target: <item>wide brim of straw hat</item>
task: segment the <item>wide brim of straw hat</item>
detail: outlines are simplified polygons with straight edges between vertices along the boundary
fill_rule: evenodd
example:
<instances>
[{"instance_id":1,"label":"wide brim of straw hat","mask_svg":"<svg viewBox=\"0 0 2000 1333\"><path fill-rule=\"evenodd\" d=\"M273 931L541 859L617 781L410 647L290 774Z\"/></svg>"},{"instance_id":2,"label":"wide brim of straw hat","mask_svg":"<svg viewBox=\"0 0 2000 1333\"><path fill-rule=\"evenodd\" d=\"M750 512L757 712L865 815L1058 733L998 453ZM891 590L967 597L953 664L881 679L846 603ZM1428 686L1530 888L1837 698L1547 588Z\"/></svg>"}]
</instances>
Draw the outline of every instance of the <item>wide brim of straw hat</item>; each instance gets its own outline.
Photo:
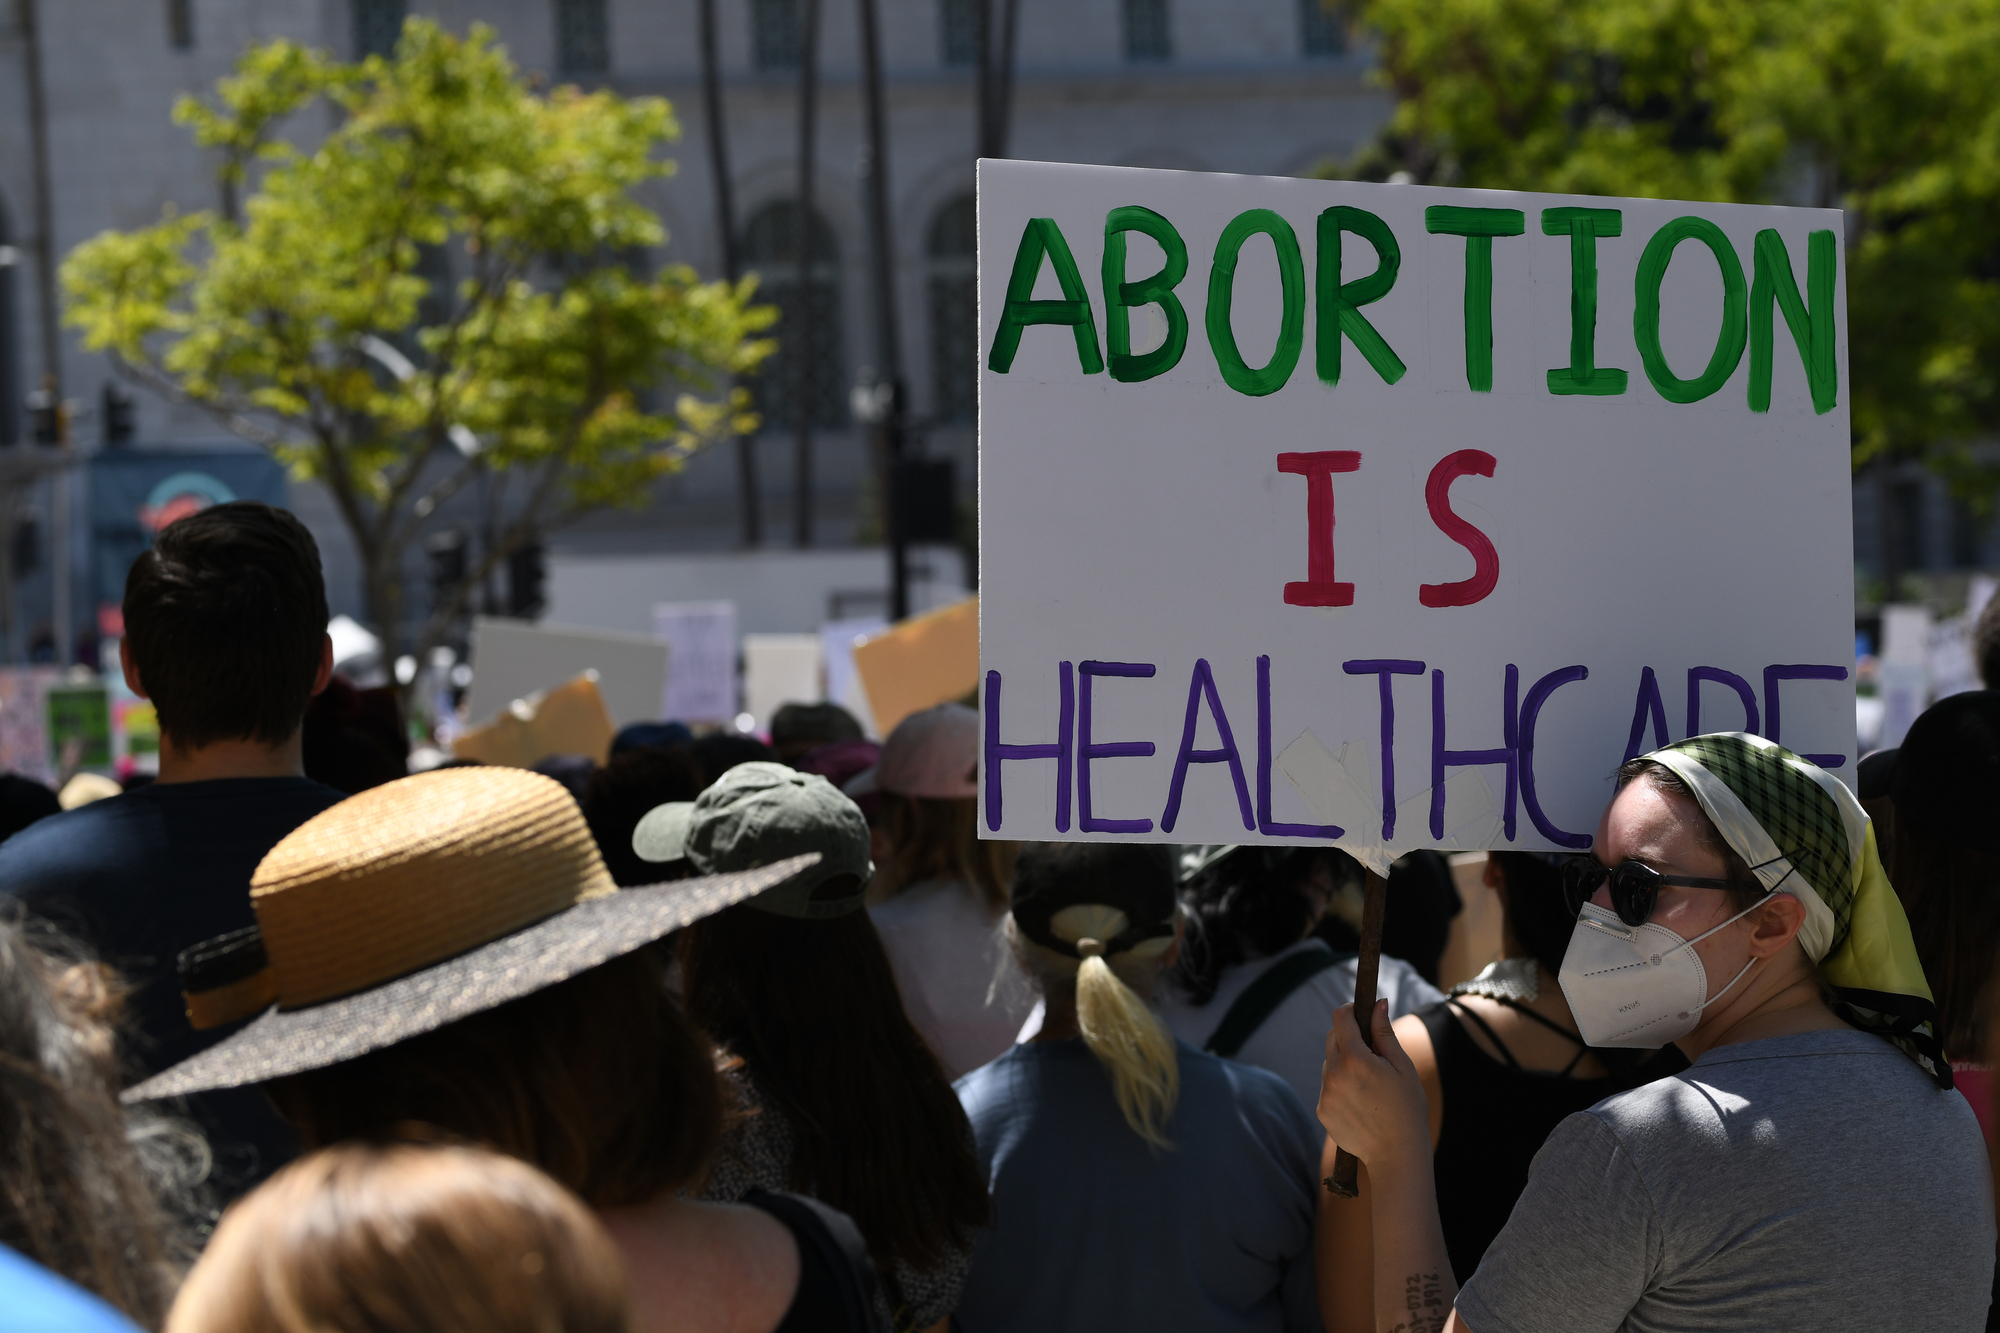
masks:
<instances>
[{"instance_id":1,"label":"wide brim of straw hat","mask_svg":"<svg viewBox=\"0 0 2000 1333\"><path fill-rule=\"evenodd\" d=\"M256 1084L348 1061L547 988L652 943L681 928L772 888L817 862L815 853L751 870L630 889L583 901L522 929L447 960L352 995L294 1009L273 1007L234 1035L123 1093L123 1101L133 1103Z\"/></svg>"}]
</instances>

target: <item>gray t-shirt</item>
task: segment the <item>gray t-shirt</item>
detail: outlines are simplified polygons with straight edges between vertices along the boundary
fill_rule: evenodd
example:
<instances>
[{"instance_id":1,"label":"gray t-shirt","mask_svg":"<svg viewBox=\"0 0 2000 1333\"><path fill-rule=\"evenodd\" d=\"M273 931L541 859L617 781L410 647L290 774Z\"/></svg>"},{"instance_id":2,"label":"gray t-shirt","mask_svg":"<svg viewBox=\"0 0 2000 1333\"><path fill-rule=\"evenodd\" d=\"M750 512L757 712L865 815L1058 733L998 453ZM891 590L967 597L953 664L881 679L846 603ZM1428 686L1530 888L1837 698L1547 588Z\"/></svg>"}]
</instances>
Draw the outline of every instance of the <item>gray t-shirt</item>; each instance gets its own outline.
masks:
<instances>
[{"instance_id":1,"label":"gray t-shirt","mask_svg":"<svg viewBox=\"0 0 2000 1333\"><path fill-rule=\"evenodd\" d=\"M1995 1255L1995 1227L1985 1148L1973 1113L1959 1093L1940 1091L1912 1061L1883 1039L1841 1028L1718 1047L1679 1074L1612 1097L1560 1123L1535 1159L1527 1189L1457 1301L1470 1333L1662 1333L1807 1329L1873 1333L1894 1328L1964 1331L1984 1329Z\"/></svg>"}]
</instances>

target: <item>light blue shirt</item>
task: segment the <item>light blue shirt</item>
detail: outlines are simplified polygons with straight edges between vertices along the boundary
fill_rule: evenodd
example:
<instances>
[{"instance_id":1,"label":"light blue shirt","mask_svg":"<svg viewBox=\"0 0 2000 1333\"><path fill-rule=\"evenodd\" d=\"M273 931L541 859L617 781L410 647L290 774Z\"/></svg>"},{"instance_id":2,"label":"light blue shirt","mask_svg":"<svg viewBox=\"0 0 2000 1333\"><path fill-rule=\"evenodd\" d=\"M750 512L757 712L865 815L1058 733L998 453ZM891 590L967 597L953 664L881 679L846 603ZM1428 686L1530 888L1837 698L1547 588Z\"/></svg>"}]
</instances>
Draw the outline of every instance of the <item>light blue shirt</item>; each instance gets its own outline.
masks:
<instances>
[{"instance_id":1,"label":"light blue shirt","mask_svg":"<svg viewBox=\"0 0 2000 1333\"><path fill-rule=\"evenodd\" d=\"M956 1316L968 1333L1096 1333L1118 1329L1169 1329L1185 1333L1319 1333L1311 1244L1322 1133L1281 1078L1264 1070L1221 1060L1178 1043L1181 1095L1165 1131L1174 1148L1157 1150L1132 1131L1116 1105L1109 1076L1080 1039L1023 1044L957 1082L994 1204L994 1227L979 1236Z\"/></svg>"},{"instance_id":2,"label":"light blue shirt","mask_svg":"<svg viewBox=\"0 0 2000 1333\"><path fill-rule=\"evenodd\" d=\"M138 1328L104 1301L6 1247L0 1245L0 1333L139 1333Z\"/></svg>"}]
</instances>

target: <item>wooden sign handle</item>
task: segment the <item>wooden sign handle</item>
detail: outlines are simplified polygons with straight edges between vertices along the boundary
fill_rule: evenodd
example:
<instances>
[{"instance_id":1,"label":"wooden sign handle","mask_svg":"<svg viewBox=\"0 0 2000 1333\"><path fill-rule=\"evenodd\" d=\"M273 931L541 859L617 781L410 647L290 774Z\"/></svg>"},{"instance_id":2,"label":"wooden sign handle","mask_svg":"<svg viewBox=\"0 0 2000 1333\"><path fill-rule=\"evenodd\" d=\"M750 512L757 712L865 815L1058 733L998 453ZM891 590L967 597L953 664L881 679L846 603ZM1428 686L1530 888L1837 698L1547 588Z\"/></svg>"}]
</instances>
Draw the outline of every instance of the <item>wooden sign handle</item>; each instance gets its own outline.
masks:
<instances>
[{"instance_id":1,"label":"wooden sign handle","mask_svg":"<svg viewBox=\"0 0 2000 1333\"><path fill-rule=\"evenodd\" d=\"M1372 1049L1372 1015L1376 999L1387 881L1380 875L1369 869L1367 876L1356 976L1354 1015L1364 1041ZM1323 1181L1324 1187L1340 1198L1358 1197L1357 1159L1343 1147L1337 1150L1333 1175Z\"/></svg>"}]
</instances>

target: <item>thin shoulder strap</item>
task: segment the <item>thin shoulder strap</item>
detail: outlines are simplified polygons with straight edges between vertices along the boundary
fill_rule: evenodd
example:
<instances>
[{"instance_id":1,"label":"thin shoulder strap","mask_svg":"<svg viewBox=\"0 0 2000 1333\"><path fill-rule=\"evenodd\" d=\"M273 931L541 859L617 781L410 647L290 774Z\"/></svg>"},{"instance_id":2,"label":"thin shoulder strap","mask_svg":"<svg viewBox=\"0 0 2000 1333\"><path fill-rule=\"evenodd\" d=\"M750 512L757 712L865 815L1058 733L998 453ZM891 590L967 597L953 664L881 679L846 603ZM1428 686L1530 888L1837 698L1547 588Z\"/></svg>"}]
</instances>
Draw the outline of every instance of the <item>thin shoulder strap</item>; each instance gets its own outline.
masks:
<instances>
[{"instance_id":1,"label":"thin shoulder strap","mask_svg":"<svg viewBox=\"0 0 2000 1333\"><path fill-rule=\"evenodd\" d=\"M1489 997L1576 1044L1588 1050L1587 1045L1580 1036L1520 1002L1509 998Z\"/></svg>"},{"instance_id":2,"label":"thin shoulder strap","mask_svg":"<svg viewBox=\"0 0 2000 1333\"><path fill-rule=\"evenodd\" d=\"M1504 1058L1511 1069L1519 1070L1522 1068L1507 1046L1488 1024L1485 1020L1469 1007L1461 1003L1456 996L1451 996L1447 1001L1452 1007L1454 1013L1468 1019L1479 1028Z\"/></svg>"},{"instance_id":3,"label":"thin shoulder strap","mask_svg":"<svg viewBox=\"0 0 2000 1333\"><path fill-rule=\"evenodd\" d=\"M1342 961L1342 957L1323 946L1301 950L1279 961L1268 968L1234 1001L1203 1049L1222 1058L1234 1058L1248 1040L1279 1005L1308 980Z\"/></svg>"},{"instance_id":4,"label":"thin shoulder strap","mask_svg":"<svg viewBox=\"0 0 2000 1333\"><path fill-rule=\"evenodd\" d=\"M1540 1013L1513 999L1501 997L1489 997L1573 1042L1579 1048L1571 1060L1560 1072L1559 1077L1568 1077L1585 1057L1591 1053L1591 1049L1578 1034L1570 1031Z\"/></svg>"}]
</instances>

